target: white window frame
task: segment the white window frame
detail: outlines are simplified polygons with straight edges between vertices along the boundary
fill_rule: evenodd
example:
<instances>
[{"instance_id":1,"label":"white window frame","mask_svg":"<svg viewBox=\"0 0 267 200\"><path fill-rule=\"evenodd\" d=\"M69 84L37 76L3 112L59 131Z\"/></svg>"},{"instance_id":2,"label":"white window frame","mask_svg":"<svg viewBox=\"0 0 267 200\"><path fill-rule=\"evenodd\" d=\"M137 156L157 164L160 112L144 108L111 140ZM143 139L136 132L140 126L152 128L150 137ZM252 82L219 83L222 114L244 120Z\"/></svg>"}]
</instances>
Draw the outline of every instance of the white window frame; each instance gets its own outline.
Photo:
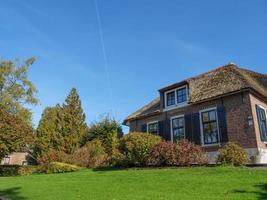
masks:
<instances>
[{"instance_id":1,"label":"white window frame","mask_svg":"<svg viewBox=\"0 0 267 200\"><path fill-rule=\"evenodd\" d=\"M213 107L205 109L199 111L200 124L201 134L201 145L205 147L214 146L219 146L221 145L220 136L219 123L218 114L217 107ZM204 133L203 126L202 117L202 113L204 112L213 111L211 110L215 110L216 114L216 120L218 135L218 143L210 144L204 144Z\"/></svg>"},{"instance_id":2,"label":"white window frame","mask_svg":"<svg viewBox=\"0 0 267 200\"><path fill-rule=\"evenodd\" d=\"M174 142L173 139L173 119L180 118L184 118L184 140L185 138L185 120L184 115L177 115L175 116L174 116L170 118L171 122L170 124L171 132L170 130L171 136L171 142L173 143Z\"/></svg>"},{"instance_id":3,"label":"white window frame","mask_svg":"<svg viewBox=\"0 0 267 200\"><path fill-rule=\"evenodd\" d=\"M149 133L149 125L152 124L157 123L158 125L157 136L159 133L159 125L158 121L153 121L149 122L145 125L147 125L147 133Z\"/></svg>"},{"instance_id":4,"label":"white window frame","mask_svg":"<svg viewBox=\"0 0 267 200\"><path fill-rule=\"evenodd\" d=\"M177 108L183 107L187 105L188 105L188 97L189 99L188 87L187 85L183 85L185 86L178 87L174 89L167 91L164 93L164 106L165 104L164 111L166 111L171 110ZM181 103L177 103L177 90L182 89L184 88L186 89L187 101ZM175 94L175 104L170 106L167 105L167 94L172 93L170 92L174 92Z\"/></svg>"},{"instance_id":5,"label":"white window frame","mask_svg":"<svg viewBox=\"0 0 267 200\"><path fill-rule=\"evenodd\" d=\"M265 111L266 118L267 120L267 109L263 106L259 104L255 104ZM257 122L259 128L259 122L258 113L257 115ZM267 141L263 141L264 144L267 144ZM259 134L261 134L260 131L260 127L259 130ZM257 111L256 110L256 112L257 112Z\"/></svg>"}]
</instances>

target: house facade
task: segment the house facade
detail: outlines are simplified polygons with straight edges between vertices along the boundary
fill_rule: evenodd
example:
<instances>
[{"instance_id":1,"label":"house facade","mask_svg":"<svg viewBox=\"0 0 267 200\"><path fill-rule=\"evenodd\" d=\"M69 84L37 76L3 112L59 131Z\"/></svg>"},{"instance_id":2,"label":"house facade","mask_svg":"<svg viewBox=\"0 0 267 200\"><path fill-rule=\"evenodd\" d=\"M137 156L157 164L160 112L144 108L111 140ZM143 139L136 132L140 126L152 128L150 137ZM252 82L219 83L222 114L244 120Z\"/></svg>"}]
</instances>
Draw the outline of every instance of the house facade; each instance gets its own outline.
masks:
<instances>
[{"instance_id":1,"label":"house facade","mask_svg":"<svg viewBox=\"0 0 267 200\"><path fill-rule=\"evenodd\" d=\"M159 97L142 108L132 114L124 120L124 124L130 127L130 132L138 131L161 135L159 136L171 142L181 139L186 139L194 143L202 146L207 152L210 162L215 162L217 158L217 150L227 142L233 142L243 147L250 159L249 163L267 163L267 75L240 68L234 64L231 63L208 72L182 81L163 88L159 90Z\"/></svg>"}]
</instances>

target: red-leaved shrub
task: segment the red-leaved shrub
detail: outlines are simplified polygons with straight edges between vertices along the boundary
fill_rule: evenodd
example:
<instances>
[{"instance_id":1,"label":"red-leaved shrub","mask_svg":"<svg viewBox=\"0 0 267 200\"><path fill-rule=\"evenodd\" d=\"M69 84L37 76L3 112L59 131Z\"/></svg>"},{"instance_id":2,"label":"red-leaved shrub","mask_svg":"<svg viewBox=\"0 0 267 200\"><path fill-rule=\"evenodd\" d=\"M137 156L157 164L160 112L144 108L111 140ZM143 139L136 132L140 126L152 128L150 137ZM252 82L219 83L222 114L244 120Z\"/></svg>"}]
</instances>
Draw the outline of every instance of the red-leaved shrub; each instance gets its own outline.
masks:
<instances>
[{"instance_id":1,"label":"red-leaved shrub","mask_svg":"<svg viewBox=\"0 0 267 200\"><path fill-rule=\"evenodd\" d=\"M46 164L52 162L67 162L68 158L69 160L69 155L64 152L65 151L60 151L52 149L50 149L45 155L37 159L38 164Z\"/></svg>"},{"instance_id":2,"label":"red-leaved shrub","mask_svg":"<svg viewBox=\"0 0 267 200\"><path fill-rule=\"evenodd\" d=\"M173 160L173 164L177 166L183 166L198 165L202 165L207 164L208 161L207 158L206 154L201 147L186 140L180 140L175 143L174 142L173 151L173 156L174 154Z\"/></svg>"},{"instance_id":3,"label":"red-leaved shrub","mask_svg":"<svg viewBox=\"0 0 267 200\"><path fill-rule=\"evenodd\" d=\"M148 162L148 165L157 166L171 166L173 163L173 156L174 158L173 151L173 145L172 143L163 141L164 142L158 143L160 144L155 145L150 154Z\"/></svg>"},{"instance_id":4,"label":"red-leaved shrub","mask_svg":"<svg viewBox=\"0 0 267 200\"><path fill-rule=\"evenodd\" d=\"M202 165L207 164L208 160L207 159L206 153L203 151L201 147L190 142L186 140L180 140L174 143L164 142L162 142L157 145L155 145L149 157L148 165L157 166L183 166L198 165Z\"/></svg>"},{"instance_id":5,"label":"red-leaved shrub","mask_svg":"<svg viewBox=\"0 0 267 200\"><path fill-rule=\"evenodd\" d=\"M68 161L68 163L74 164L79 166L93 168L102 166L106 164L107 162L107 154L105 153L105 149L102 144L100 140L94 140L90 142L89 142L83 147L74 152L70 157Z\"/></svg>"}]
</instances>

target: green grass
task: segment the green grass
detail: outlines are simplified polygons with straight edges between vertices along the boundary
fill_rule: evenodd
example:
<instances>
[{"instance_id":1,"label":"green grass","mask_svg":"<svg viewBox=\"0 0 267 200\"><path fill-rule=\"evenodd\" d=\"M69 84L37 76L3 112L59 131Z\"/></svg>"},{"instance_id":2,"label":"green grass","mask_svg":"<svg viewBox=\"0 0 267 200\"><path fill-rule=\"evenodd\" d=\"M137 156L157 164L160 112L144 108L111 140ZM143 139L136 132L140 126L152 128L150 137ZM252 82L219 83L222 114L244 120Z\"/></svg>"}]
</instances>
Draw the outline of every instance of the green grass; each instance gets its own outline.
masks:
<instances>
[{"instance_id":1,"label":"green grass","mask_svg":"<svg viewBox=\"0 0 267 200\"><path fill-rule=\"evenodd\" d=\"M0 177L0 196L5 196L15 200L122 200L126 199L133 200L160 200L175 200L180 199L185 200L212 199L231 199L235 200L240 199L267 199L267 170L260 170L244 168L216 167L197 167L193 168L159 169L143 169L95 171L89 170L82 170L78 172L63 174L39 175L35 175L20 177Z\"/></svg>"}]
</instances>

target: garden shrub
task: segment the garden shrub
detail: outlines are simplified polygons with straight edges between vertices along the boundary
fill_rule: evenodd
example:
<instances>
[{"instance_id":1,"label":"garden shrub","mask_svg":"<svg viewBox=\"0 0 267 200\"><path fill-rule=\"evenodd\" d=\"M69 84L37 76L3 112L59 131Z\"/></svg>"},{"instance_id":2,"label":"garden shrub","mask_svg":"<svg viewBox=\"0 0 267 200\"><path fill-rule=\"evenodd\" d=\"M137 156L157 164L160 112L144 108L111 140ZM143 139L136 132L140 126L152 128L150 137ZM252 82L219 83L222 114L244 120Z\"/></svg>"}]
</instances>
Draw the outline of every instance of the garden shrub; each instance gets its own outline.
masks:
<instances>
[{"instance_id":1,"label":"garden shrub","mask_svg":"<svg viewBox=\"0 0 267 200\"><path fill-rule=\"evenodd\" d=\"M162 139L158 136L146 133L142 133L134 132L135 133L130 133L124 136L120 141L119 149L120 151L123 155L123 160L119 160L118 163L129 166L145 166L147 163L150 154L152 150L155 145L160 143Z\"/></svg>"},{"instance_id":2,"label":"garden shrub","mask_svg":"<svg viewBox=\"0 0 267 200\"><path fill-rule=\"evenodd\" d=\"M241 166L245 165L248 160L248 159L247 155L243 149L243 148L236 144L231 142L228 142L223 148L219 149L219 153L217 162L223 164L228 165Z\"/></svg>"},{"instance_id":3,"label":"garden shrub","mask_svg":"<svg viewBox=\"0 0 267 200\"><path fill-rule=\"evenodd\" d=\"M173 145L172 143L163 141L163 142L160 143L155 145L152 150L149 157L148 164L148 165L157 166L169 166L173 164Z\"/></svg>"},{"instance_id":4,"label":"garden shrub","mask_svg":"<svg viewBox=\"0 0 267 200\"><path fill-rule=\"evenodd\" d=\"M36 172L36 166L26 165L28 166L23 166L19 167L18 174L18 175L23 176L30 175Z\"/></svg>"},{"instance_id":5,"label":"garden shrub","mask_svg":"<svg viewBox=\"0 0 267 200\"><path fill-rule=\"evenodd\" d=\"M107 154L105 153L105 149L102 144L100 140L94 140L90 142L89 142L83 147L74 152L68 162L79 166L93 168L102 166L106 164L107 160Z\"/></svg>"},{"instance_id":6,"label":"garden shrub","mask_svg":"<svg viewBox=\"0 0 267 200\"><path fill-rule=\"evenodd\" d=\"M37 159L38 164L42 164L41 165L50 163L51 162L65 162L69 159L69 155L67 154L63 151L56 150L52 149L50 149L46 154L41 157Z\"/></svg>"},{"instance_id":7,"label":"garden shrub","mask_svg":"<svg viewBox=\"0 0 267 200\"><path fill-rule=\"evenodd\" d=\"M46 174L53 173L62 173L78 171L80 168L78 166L64 163L58 162L53 162L44 164L38 166L37 171L40 173L48 173Z\"/></svg>"},{"instance_id":8,"label":"garden shrub","mask_svg":"<svg viewBox=\"0 0 267 200\"><path fill-rule=\"evenodd\" d=\"M18 165L0 165L0 176L17 176L18 174L18 173L20 166Z\"/></svg>"},{"instance_id":9,"label":"garden shrub","mask_svg":"<svg viewBox=\"0 0 267 200\"><path fill-rule=\"evenodd\" d=\"M149 159L148 164L154 166L183 166L198 165L202 165L207 164L208 160L207 159L206 153L203 151L201 147L190 142L186 140L180 140L174 143L166 142L162 142L159 144L155 145L150 155Z\"/></svg>"},{"instance_id":10,"label":"garden shrub","mask_svg":"<svg viewBox=\"0 0 267 200\"><path fill-rule=\"evenodd\" d=\"M19 176L29 175L35 172L35 166L28 166L12 165L0 165L0 176L16 176L21 175Z\"/></svg>"},{"instance_id":11,"label":"garden shrub","mask_svg":"<svg viewBox=\"0 0 267 200\"><path fill-rule=\"evenodd\" d=\"M186 140L180 140L173 144L173 165L180 166L200 165L203 165L208 163L208 160L206 154L201 147Z\"/></svg>"}]
</instances>

